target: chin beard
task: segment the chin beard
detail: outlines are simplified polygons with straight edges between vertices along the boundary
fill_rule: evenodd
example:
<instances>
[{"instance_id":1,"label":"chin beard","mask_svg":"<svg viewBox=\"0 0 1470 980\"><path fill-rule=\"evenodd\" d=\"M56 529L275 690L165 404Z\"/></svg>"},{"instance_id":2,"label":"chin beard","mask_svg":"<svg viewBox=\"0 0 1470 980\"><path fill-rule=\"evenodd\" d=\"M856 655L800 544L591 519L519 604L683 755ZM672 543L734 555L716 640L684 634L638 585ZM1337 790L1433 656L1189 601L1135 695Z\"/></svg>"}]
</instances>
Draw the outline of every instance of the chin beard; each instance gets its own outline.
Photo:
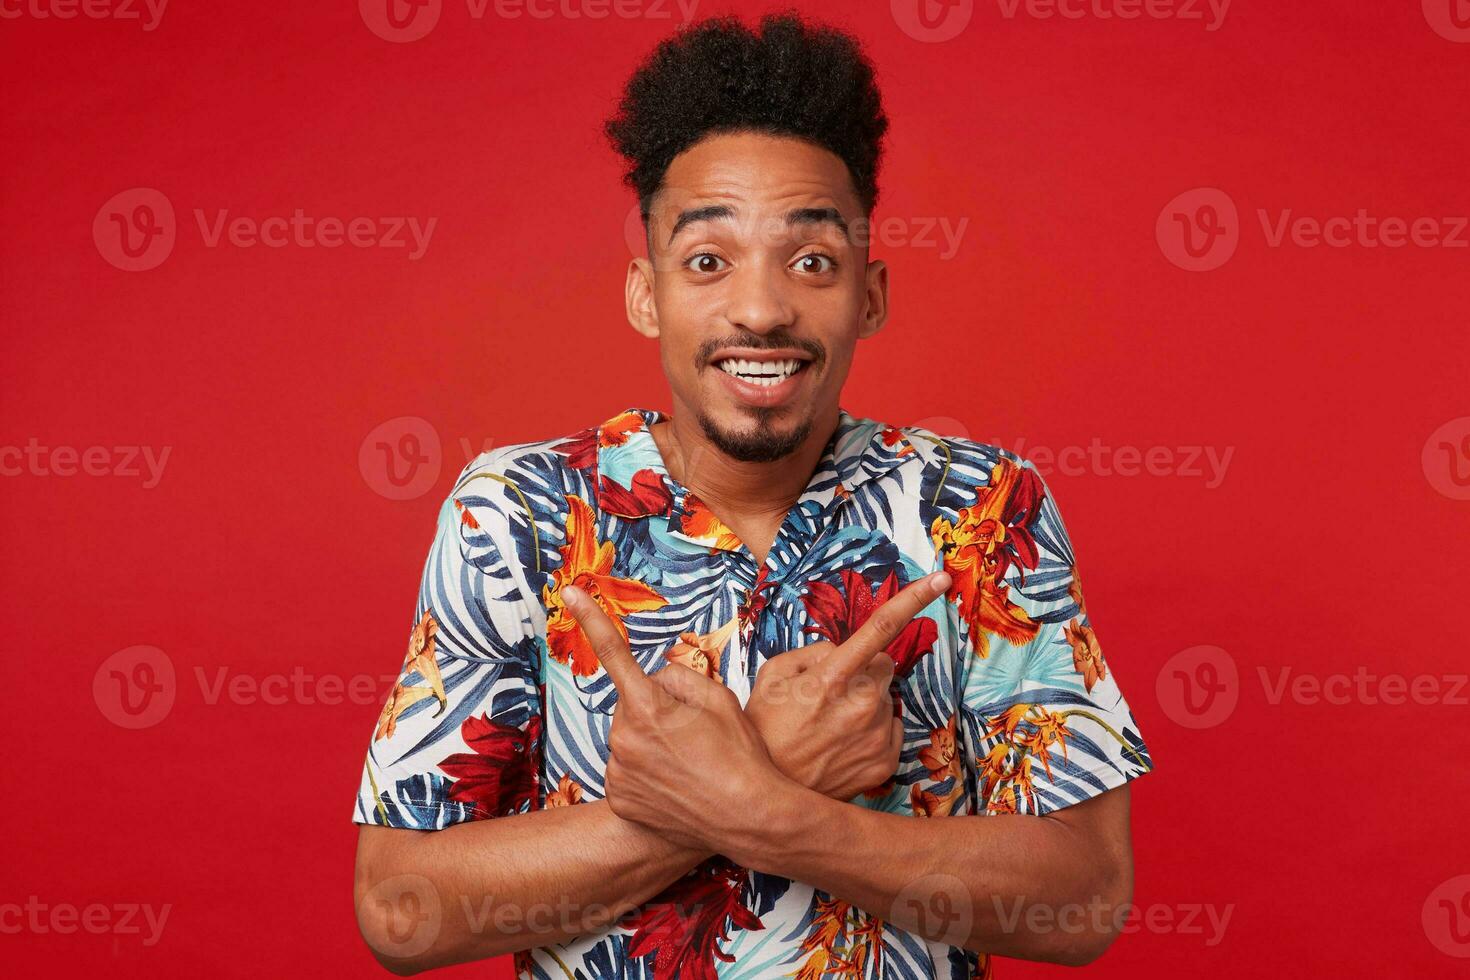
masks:
<instances>
[{"instance_id":1,"label":"chin beard","mask_svg":"<svg viewBox=\"0 0 1470 980\"><path fill-rule=\"evenodd\" d=\"M812 427L811 419L805 420L789 433L783 434L772 431L768 420L775 415L775 410L755 409L756 428L752 431L736 434L732 434L719 429L707 415L699 412L697 419L704 434L723 454L742 462L772 462L790 455L804 442Z\"/></svg>"}]
</instances>

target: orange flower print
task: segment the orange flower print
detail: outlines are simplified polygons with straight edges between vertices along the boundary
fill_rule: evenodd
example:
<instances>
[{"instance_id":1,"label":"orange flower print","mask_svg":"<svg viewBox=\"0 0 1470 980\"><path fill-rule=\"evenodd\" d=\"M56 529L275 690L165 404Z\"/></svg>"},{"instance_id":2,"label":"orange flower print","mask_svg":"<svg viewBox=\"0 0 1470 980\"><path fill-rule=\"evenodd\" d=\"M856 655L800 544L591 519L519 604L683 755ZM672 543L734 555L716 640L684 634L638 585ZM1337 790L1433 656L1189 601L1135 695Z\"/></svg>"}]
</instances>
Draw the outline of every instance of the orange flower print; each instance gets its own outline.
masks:
<instances>
[{"instance_id":1,"label":"orange flower print","mask_svg":"<svg viewBox=\"0 0 1470 980\"><path fill-rule=\"evenodd\" d=\"M569 510L566 527L566 543L560 549L563 561L543 590L542 599L547 611L547 642L552 658L561 664L569 664L575 676L593 676L599 668L597 658L576 620L566 611L560 592L565 585L575 584L593 598L611 618L625 641L628 634L622 618L631 613L658 609L668 602L653 589L637 580L611 576L616 550L611 541L597 542L594 516L588 504L577 495L568 495Z\"/></svg>"},{"instance_id":2,"label":"orange flower print","mask_svg":"<svg viewBox=\"0 0 1470 980\"><path fill-rule=\"evenodd\" d=\"M440 704L435 718L447 708L447 697L435 655L434 639L437 628L437 623L430 610L426 610L412 631L399 679L390 693L380 714L373 741L394 736L397 719L413 704L433 696ZM411 685L407 678L416 671L426 687Z\"/></svg>"},{"instance_id":3,"label":"orange flower print","mask_svg":"<svg viewBox=\"0 0 1470 980\"><path fill-rule=\"evenodd\" d=\"M1074 669L1083 676L1086 691L1090 693L1098 682L1107 678L1107 669L1099 644L1091 627L1081 623L1079 619L1074 618L1065 629L1066 637L1072 648Z\"/></svg>"},{"instance_id":4,"label":"orange flower print","mask_svg":"<svg viewBox=\"0 0 1470 980\"><path fill-rule=\"evenodd\" d=\"M932 779L942 781L952 776L958 778L962 776L956 750L956 737L957 715L951 714L945 727L932 730L930 734L931 745L919 751L919 760L929 771Z\"/></svg>"},{"instance_id":5,"label":"orange flower print","mask_svg":"<svg viewBox=\"0 0 1470 980\"><path fill-rule=\"evenodd\" d=\"M986 737L1002 736L1004 741L1034 754L1041 759L1050 778L1049 747L1054 744L1061 744L1065 758L1066 750L1066 739L1074 733L1066 727L1065 715L1028 703L1020 703L1012 706L992 720L986 731Z\"/></svg>"},{"instance_id":6,"label":"orange flower print","mask_svg":"<svg viewBox=\"0 0 1470 980\"><path fill-rule=\"evenodd\" d=\"M737 550L743 545L738 536L713 513L704 502L692 492L688 492L685 497L681 519L681 531L690 537L711 542L711 550Z\"/></svg>"},{"instance_id":7,"label":"orange flower print","mask_svg":"<svg viewBox=\"0 0 1470 980\"><path fill-rule=\"evenodd\" d=\"M476 530L480 529L480 525L478 521L467 507L456 497L453 501L455 509L460 512L460 519L462 524Z\"/></svg>"},{"instance_id":8,"label":"orange flower print","mask_svg":"<svg viewBox=\"0 0 1470 980\"><path fill-rule=\"evenodd\" d=\"M1009 805L1014 813L1020 799L1026 801L1031 812L1035 811L1035 801L1031 770L1031 757L1005 742L995 746L978 764L982 779L981 797L989 801L1002 799L1002 805ZM991 794L998 788L1001 792L995 796ZM986 812L994 812L989 804Z\"/></svg>"},{"instance_id":9,"label":"orange flower print","mask_svg":"<svg viewBox=\"0 0 1470 980\"><path fill-rule=\"evenodd\" d=\"M1004 786L999 788L988 804L986 809L987 813L992 815L1001 814L1015 814L1019 813L1016 793L1014 786Z\"/></svg>"},{"instance_id":10,"label":"orange flower print","mask_svg":"<svg viewBox=\"0 0 1470 980\"><path fill-rule=\"evenodd\" d=\"M943 796L921 788L916 784L911 788L910 801L914 814L920 816L937 816L951 814L954 802L964 794L964 778L956 738L957 716L952 713L945 727L930 730L930 745L921 749L918 754L919 762L928 769L930 778L938 782L953 780L950 791Z\"/></svg>"},{"instance_id":11,"label":"orange flower print","mask_svg":"<svg viewBox=\"0 0 1470 980\"><path fill-rule=\"evenodd\" d=\"M1016 740L1016 744L1029 751L1042 762L1049 779L1053 779L1049 764L1050 758L1049 752L1050 746L1058 744L1062 747L1063 758L1067 757L1067 738L1072 736L1073 732L1067 728L1064 715L1034 705L1035 715L1027 717L1026 721L1032 728L1030 732L1020 734Z\"/></svg>"},{"instance_id":12,"label":"orange flower print","mask_svg":"<svg viewBox=\"0 0 1470 980\"><path fill-rule=\"evenodd\" d=\"M642 416L635 411L625 411L602 425L600 431L600 444L604 446L617 446L626 443L630 435L641 430L644 424Z\"/></svg>"},{"instance_id":13,"label":"orange flower print","mask_svg":"<svg viewBox=\"0 0 1470 980\"><path fill-rule=\"evenodd\" d=\"M545 800L545 808L551 808L574 805L582 802L583 788L567 774L560 777L557 790L548 794Z\"/></svg>"},{"instance_id":14,"label":"orange flower print","mask_svg":"<svg viewBox=\"0 0 1470 980\"><path fill-rule=\"evenodd\" d=\"M1009 586L1003 580L1012 564L1024 570L1037 568L1038 550L1030 529L1039 513L1042 498L1041 484L1035 472L1003 458L994 463L989 484L978 488L976 504L959 509L956 524L941 516L931 525L931 537L953 582L946 596L955 603L969 627L976 654L983 659L989 655L988 634L997 634L1013 644L1029 643L1038 634L1039 626L1008 597Z\"/></svg>"},{"instance_id":15,"label":"orange flower print","mask_svg":"<svg viewBox=\"0 0 1470 980\"><path fill-rule=\"evenodd\" d=\"M1078 607L1078 612L1085 615L1086 609L1084 596L1081 587L1079 570L1073 565L1070 569L1071 580L1068 589L1068 595Z\"/></svg>"},{"instance_id":16,"label":"orange flower print","mask_svg":"<svg viewBox=\"0 0 1470 980\"><path fill-rule=\"evenodd\" d=\"M819 896L815 898L810 929L801 946L801 952L807 955L798 971L792 976L797 980L822 980L826 978L859 978L881 974L883 946L882 939L883 921L838 899Z\"/></svg>"},{"instance_id":17,"label":"orange flower print","mask_svg":"<svg viewBox=\"0 0 1470 980\"><path fill-rule=\"evenodd\" d=\"M885 426L881 432L881 437L885 446L889 448L901 443L902 447L896 452L896 456L900 457L916 452L913 446L906 438L900 429L890 426Z\"/></svg>"},{"instance_id":18,"label":"orange flower print","mask_svg":"<svg viewBox=\"0 0 1470 980\"><path fill-rule=\"evenodd\" d=\"M949 814L946 802L933 792L923 789L916 783L910 787L910 805L913 815L917 817L926 817L943 816Z\"/></svg>"},{"instance_id":19,"label":"orange flower print","mask_svg":"<svg viewBox=\"0 0 1470 980\"><path fill-rule=\"evenodd\" d=\"M1013 740L1020 725L1033 706L1027 702L1013 705L991 720L985 733L987 738L999 735L1006 741Z\"/></svg>"},{"instance_id":20,"label":"orange flower print","mask_svg":"<svg viewBox=\"0 0 1470 980\"><path fill-rule=\"evenodd\" d=\"M664 654L667 660L694 670L711 679L719 680L723 653L739 624L738 615L711 633L701 635L692 631L683 632L676 643Z\"/></svg>"}]
</instances>

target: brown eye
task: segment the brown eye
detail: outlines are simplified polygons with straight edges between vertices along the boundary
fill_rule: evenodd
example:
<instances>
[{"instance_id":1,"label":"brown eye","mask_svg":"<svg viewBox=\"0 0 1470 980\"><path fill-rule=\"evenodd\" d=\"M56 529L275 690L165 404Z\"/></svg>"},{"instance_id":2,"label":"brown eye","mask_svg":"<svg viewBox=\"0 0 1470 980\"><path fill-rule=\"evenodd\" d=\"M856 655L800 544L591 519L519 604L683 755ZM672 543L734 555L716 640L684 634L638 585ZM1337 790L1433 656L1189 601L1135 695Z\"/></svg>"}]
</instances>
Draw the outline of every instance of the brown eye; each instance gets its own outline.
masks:
<instances>
[{"instance_id":1,"label":"brown eye","mask_svg":"<svg viewBox=\"0 0 1470 980\"><path fill-rule=\"evenodd\" d=\"M707 273L712 273L720 271L722 260L712 253L698 253L689 260L687 264L696 272Z\"/></svg>"},{"instance_id":2,"label":"brown eye","mask_svg":"<svg viewBox=\"0 0 1470 980\"><path fill-rule=\"evenodd\" d=\"M832 271L835 267L835 262L830 257L820 253L809 253L796 261L800 271L811 274L821 274Z\"/></svg>"}]
</instances>

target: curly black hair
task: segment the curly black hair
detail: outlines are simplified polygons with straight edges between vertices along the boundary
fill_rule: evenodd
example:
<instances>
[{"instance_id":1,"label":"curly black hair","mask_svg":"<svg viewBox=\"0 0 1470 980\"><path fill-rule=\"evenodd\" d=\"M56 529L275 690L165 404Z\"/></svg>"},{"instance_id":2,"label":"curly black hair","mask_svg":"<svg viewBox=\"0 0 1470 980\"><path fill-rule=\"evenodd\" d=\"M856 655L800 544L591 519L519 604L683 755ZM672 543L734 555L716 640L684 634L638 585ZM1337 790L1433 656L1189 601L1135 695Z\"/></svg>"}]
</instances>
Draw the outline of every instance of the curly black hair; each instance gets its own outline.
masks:
<instances>
[{"instance_id":1,"label":"curly black hair","mask_svg":"<svg viewBox=\"0 0 1470 980\"><path fill-rule=\"evenodd\" d=\"M830 26L807 23L795 10L763 16L757 32L730 15L694 22L659 44L629 78L616 115L604 124L605 135L630 165L623 180L639 195L641 217L647 225L650 202L673 158L706 136L719 133L754 131L805 139L834 153L845 162L866 215L870 215L878 197L877 176L883 137L888 127L872 66L855 38Z\"/></svg>"}]
</instances>

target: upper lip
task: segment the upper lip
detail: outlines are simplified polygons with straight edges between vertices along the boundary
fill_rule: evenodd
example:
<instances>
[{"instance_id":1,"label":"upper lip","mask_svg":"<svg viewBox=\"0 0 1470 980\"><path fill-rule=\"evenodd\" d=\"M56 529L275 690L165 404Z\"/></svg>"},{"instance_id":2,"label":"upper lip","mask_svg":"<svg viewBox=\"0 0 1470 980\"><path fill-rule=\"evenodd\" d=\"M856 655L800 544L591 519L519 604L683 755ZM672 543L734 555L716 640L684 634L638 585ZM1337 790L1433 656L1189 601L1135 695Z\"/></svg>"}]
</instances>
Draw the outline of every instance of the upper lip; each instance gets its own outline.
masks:
<instances>
[{"instance_id":1,"label":"upper lip","mask_svg":"<svg viewBox=\"0 0 1470 980\"><path fill-rule=\"evenodd\" d=\"M809 361L813 359L809 353L803 350L794 348L774 349L763 349L728 347L719 349L710 359L710 363L715 364L728 359L736 359L763 362L789 360Z\"/></svg>"}]
</instances>

